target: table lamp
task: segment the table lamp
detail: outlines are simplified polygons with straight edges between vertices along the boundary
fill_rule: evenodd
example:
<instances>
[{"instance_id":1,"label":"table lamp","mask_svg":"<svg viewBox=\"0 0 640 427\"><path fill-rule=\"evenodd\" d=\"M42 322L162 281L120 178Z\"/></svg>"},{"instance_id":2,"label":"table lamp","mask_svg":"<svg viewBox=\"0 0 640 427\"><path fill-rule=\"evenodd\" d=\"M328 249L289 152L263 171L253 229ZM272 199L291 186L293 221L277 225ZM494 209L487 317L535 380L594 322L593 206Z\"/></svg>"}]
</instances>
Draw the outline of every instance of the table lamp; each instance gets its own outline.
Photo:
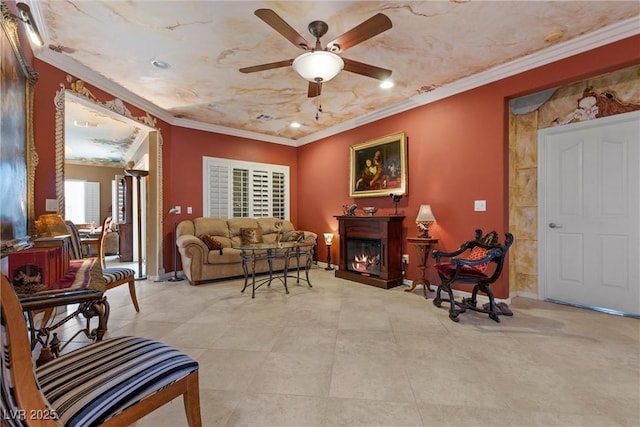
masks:
<instances>
[{"instance_id":1,"label":"table lamp","mask_svg":"<svg viewBox=\"0 0 640 427\"><path fill-rule=\"evenodd\" d=\"M421 233L419 237L422 238L431 238L428 229L430 225L436 222L436 220L434 216L430 205L421 205L416 220L417 228Z\"/></svg>"}]
</instances>

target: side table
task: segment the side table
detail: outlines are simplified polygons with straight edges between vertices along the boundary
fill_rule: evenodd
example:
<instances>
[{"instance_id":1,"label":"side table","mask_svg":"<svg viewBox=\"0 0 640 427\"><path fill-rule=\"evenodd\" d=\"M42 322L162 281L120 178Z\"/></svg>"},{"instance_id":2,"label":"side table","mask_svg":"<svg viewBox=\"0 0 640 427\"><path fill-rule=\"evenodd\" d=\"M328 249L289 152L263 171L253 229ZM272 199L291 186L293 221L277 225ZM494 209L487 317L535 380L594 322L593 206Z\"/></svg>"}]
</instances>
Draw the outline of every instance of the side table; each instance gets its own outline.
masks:
<instances>
[{"instance_id":1,"label":"side table","mask_svg":"<svg viewBox=\"0 0 640 427\"><path fill-rule=\"evenodd\" d=\"M426 266L428 258L427 255L431 250L432 246L438 243L439 239L430 238L410 237L406 240L414 246L417 253L420 273L420 278L413 281L410 289L406 289L405 292L413 292L418 285L423 285L424 297L427 298L427 286L431 292L430 282L425 277Z\"/></svg>"}]
</instances>

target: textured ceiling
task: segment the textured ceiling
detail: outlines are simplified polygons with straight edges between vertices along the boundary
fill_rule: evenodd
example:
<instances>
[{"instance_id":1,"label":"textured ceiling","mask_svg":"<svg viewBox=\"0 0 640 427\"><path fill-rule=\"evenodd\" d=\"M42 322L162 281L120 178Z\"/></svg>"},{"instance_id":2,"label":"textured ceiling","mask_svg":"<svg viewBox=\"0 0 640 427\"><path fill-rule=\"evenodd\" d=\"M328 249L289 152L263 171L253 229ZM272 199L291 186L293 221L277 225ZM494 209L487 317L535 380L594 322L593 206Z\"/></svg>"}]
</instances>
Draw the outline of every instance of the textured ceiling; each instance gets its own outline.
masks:
<instances>
[{"instance_id":1,"label":"textured ceiling","mask_svg":"<svg viewBox=\"0 0 640 427\"><path fill-rule=\"evenodd\" d=\"M640 3L636 1L279 1L75 1L44 0L29 2L48 46L56 46L58 51L47 48L35 53L39 58L96 85L100 82L115 95L135 104L173 124L276 141L306 142L352 123L362 122L383 112L397 112L423 103L427 96L436 96L458 82L527 57L556 49L553 59L561 47L608 28L622 27L619 38L628 37L630 21L637 34ZM392 28L341 53L343 57L392 70L393 89L381 90L378 80L345 71L323 85L321 98L307 98L307 83L289 67L248 74L239 73L240 68L294 58L303 52L253 14L259 8L272 9L311 44L314 40L306 28L312 20L324 20L330 28L321 40L322 46L374 15L382 12L392 20ZM152 66L154 60L165 61L170 67L164 70ZM559 34L558 40L546 41L546 36ZM296 129L289 126L295 120L303 126ZM319 102L323 108L317 121L316 114ZM521 67L541 65L532 63Z\"/></svg>"}]
</instances>

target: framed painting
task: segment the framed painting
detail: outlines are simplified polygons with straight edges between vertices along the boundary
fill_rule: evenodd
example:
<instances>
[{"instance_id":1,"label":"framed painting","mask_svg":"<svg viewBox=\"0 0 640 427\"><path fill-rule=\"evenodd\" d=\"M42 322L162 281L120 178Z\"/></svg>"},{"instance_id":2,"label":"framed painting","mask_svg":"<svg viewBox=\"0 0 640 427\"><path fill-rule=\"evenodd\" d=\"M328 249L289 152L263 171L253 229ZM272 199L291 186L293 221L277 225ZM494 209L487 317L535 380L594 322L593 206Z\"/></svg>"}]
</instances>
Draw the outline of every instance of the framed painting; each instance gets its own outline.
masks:
<instances>
[{"instance_id":1,"label":"framed painting","mask_svg":"<svg viewBox=\"0 0 640 427\"><path fill-rule=\"evenodd\" d=\"M350 146L350 197L358 198L363 197L388 197L391 193L407 195L407 137L403 131Z\"/></svg>"},{"instance_id":2,"label":"framed painting","mask_svg":"<svg viewBox=\"0 0 640 427\"><path fill-rule=\"evenodd\" d=\"M20 47L17 29L18 21L3 1L0 5L0 44L1 49L0 104L0 119L2 123L0 131L0 252L2 256L24 245L33 231L34 223L34 194L35 168L38 161L34 143L32 122L33 118L33 91L38 75L28 64Z\"/></svg>"}]
</instances>

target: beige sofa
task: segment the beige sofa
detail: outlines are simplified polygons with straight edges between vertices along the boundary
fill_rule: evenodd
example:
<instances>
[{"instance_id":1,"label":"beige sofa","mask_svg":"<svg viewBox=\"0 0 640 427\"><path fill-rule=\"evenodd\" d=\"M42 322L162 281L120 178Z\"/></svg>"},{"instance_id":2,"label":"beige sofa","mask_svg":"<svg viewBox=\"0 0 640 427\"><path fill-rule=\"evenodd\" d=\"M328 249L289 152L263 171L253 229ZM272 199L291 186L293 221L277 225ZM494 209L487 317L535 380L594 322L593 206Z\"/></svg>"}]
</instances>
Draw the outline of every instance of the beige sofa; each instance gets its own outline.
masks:
<instances>
[{"instance_id":1,"label":"beige sofa","mask_svg":"<svg viewBox=\"0 0 640 427\"><path fill-rule=\"evenodd\" d=\"M210 280L243 276L241 252L237 247L241 245L241 229L259 228L262 233L262 240L266 243L276 242L277 230L276 226L278 222L282 223L280 230L284 238L292 235L296 230L291 222L274 218L234 218L228 219L205 217L200 217L192 220L186 220L179 223L176 229L176 242L182 263L182 269L186 277L192 285L197 285ZM222 245L222 249L210 249L201 237L206 235L211 236ZM256 273L262 273L270 271L266 260L259 260L256 264ZM316 243L317 236L314 232L304 231L304 242ZM274 271L284 269L284 261L276 258L273 262ZM301 266L307 260L301 256Z\"/></svg>"}]
</instances>

